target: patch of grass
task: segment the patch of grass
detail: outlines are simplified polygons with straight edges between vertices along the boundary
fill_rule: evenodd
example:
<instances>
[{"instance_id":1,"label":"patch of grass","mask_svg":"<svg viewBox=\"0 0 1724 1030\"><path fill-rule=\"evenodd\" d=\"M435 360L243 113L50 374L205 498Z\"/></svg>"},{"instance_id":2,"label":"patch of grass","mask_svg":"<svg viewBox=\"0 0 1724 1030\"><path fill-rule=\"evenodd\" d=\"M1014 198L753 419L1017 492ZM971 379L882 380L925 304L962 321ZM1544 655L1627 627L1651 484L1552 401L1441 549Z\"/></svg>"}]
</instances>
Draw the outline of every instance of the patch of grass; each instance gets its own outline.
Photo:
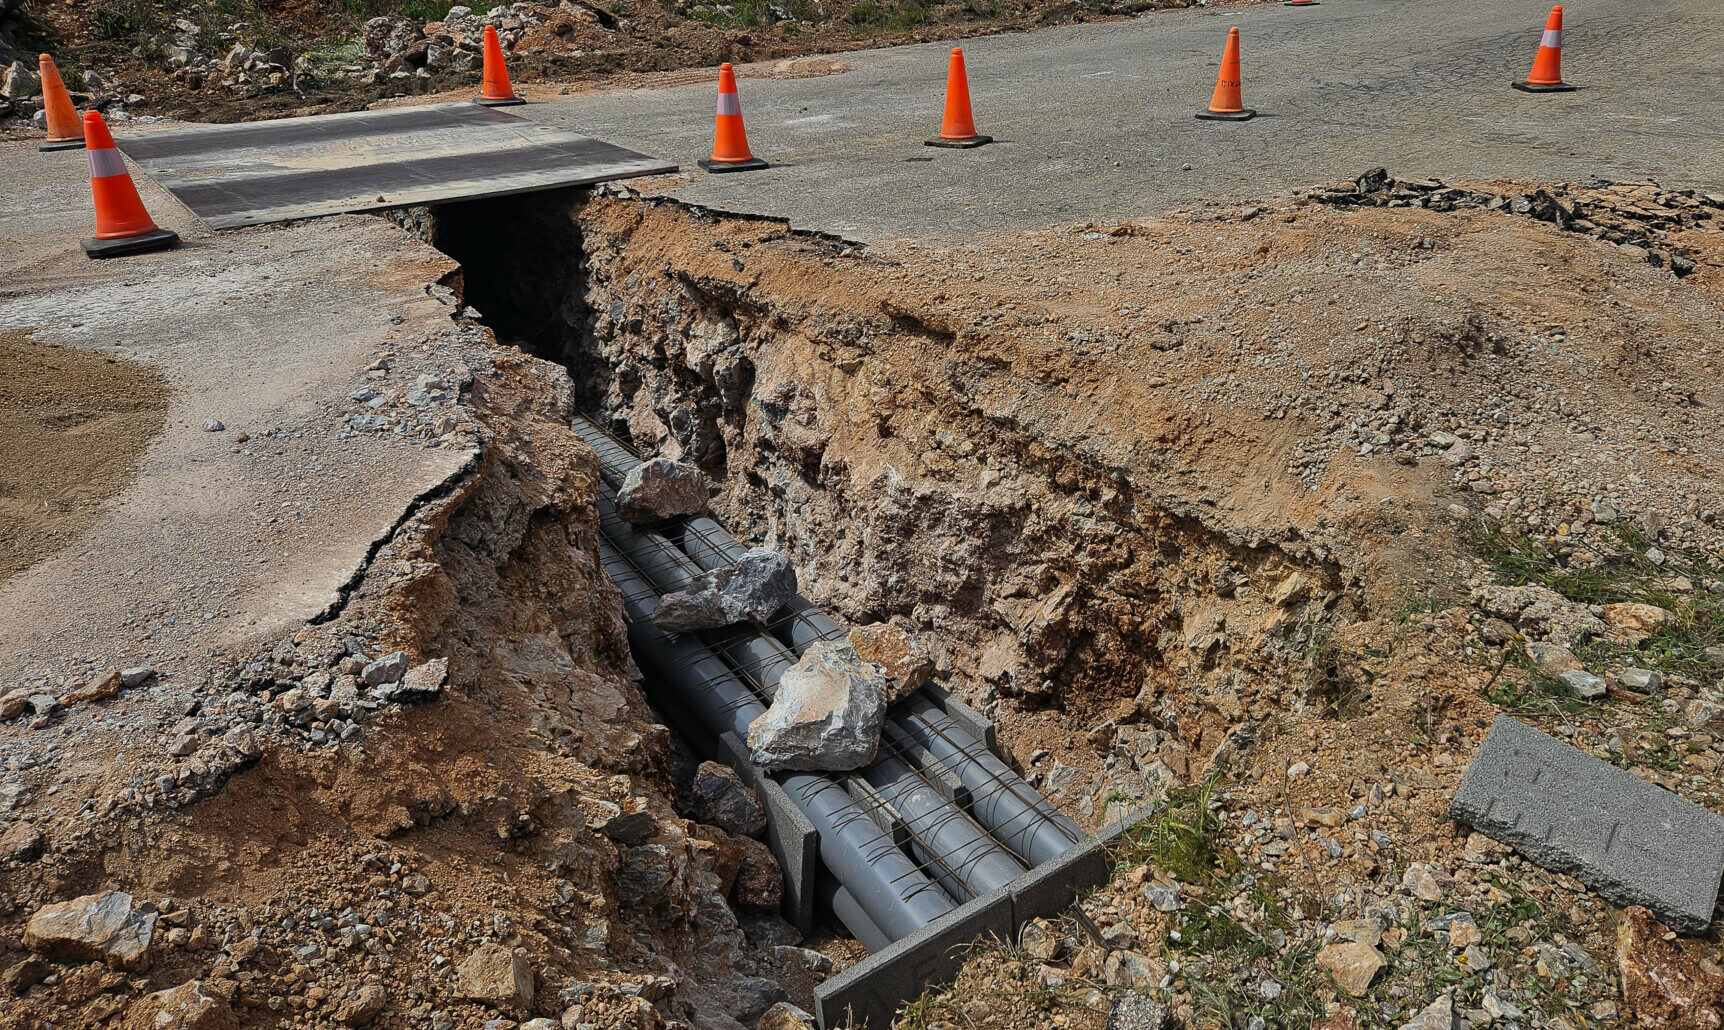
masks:
<instances>
[{"instance_id":1,"label":"patch of grass","mask_svg":"<svg viewBox=\"0 0 1724 1030\"><path fill-rule=\"evenodd\" d=\"M1637 647L1606 640L1589 640L1573 648L1577 658L1593 669L1640 664L1701 679L1716 678L1724 669L1717 656L1724 643L1724 597L1705 590L1701 582L1721 576L1720 568L1711 560L1664 549L1633 527L1619 523L1611 525L1608 538L1571 554L1553 548L1548 541L1513 532L1500 525L1487 525L1477 543L1478 552L1493 564L1499 582L1509 586L1541 585L1576 603L1591 605L1630 602L1651 604L1670 611L1674 616ZM1684 591L1672 587L1674 577L1688 578L1694 589ZM1656 547L1665 554L1661 564L1647 555Z\"/></svg>"},{"instance_id":2,"label":"patch of grass","mask_svg":"<svg viewBox=\"0 0 1724 1030\"><path fill-rule=\"evenodd\" d=\"M103 40L130 43L157 30L160 26L160 21L154 8L144 0L96 0L91 9L93 27L96 35Z\"/></svg>"},{"instance_id":3,"label":"patch of grass","mask_svg":"<svg viewBox=\"0 0 1724 1030\"><path fill-rule=\"evenodd\" d=\"M1213 837L1221 824L1210 808L1214 779L1210 778L1199 784L1170 794L1165 807L1135 827L1126 837L1117 854L1117 862L1124 868L1147 863L1185 883L1202 884L1232 873L1231 862L1237 860L1230 850L1217 848Z\"/></svg>"}]
</instances>

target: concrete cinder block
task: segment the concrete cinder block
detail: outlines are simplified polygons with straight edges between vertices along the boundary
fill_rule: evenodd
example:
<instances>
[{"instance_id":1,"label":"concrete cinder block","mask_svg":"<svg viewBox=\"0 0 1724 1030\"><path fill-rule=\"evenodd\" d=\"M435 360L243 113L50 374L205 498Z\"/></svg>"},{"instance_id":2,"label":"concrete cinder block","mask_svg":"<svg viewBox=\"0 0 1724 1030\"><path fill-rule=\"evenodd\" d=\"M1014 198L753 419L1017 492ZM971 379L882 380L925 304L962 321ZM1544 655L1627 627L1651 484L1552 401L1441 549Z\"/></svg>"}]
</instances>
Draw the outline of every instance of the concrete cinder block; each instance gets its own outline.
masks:
<instances>
[{"instance_id":1,"label":"concrete cinder block","mask_svg":"<svg viewBox=\"0 0 1724 1030\"><path fill-rule=\"evenodd\" d=\"M1618 906L1642 905L1679 933L1700 933L1709 925L1724 869L1724 818L1505 715L1498 717L1450 805L1450 817L1468 824L1543 867L1575 877Z\"/></svg>"},{"instance_id":2,"label":"concrete cinder block","mask_svg":"<svg viewBox=\"0 0 1724 1030\"><path fill-rule=\"evenodd\" d=\"M815 988L816 1015L822 1029L829 1030L844 1026L888 1030L895 1012L905 1003L920 996L927 985L952 979L960 967L968 946L988 936L1007 941L1012 933L1011 899L1007 887L976 898L939 918L918 932L896 942Z\"/></svg>"},{"instance_id":3,"label":"concrete cinder block","mask_svg":"<svg viewBox=\"0 0 1724 1030\"><path fill-rule=\"evenodd\" d=\"M822 874L818 860L818 833L808 818L776 781L763 773L749 760L747 747L734 733L726 732L718 737L718 759L730 765L759 796L768 814L767 842L779 862L785 881L782 915L805 936L811 932L816 892L816 877Z\"/></svg>"}]
</instances>

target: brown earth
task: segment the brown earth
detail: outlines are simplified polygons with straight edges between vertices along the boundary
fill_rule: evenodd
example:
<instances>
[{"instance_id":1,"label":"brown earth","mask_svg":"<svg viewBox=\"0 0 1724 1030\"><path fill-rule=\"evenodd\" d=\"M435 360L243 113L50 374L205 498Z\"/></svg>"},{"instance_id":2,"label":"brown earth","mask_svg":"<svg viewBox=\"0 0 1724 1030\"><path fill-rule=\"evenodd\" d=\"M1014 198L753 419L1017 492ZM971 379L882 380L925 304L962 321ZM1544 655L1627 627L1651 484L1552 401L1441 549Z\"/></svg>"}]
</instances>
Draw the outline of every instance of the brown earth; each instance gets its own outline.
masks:
<instances>
[{"instance_id":1,"label":"brown earth","mask_svg":"<svg viewBox=\"0 0 1724 1030\"><path fill-rule=\"evenodd\" d=\"M25 330L0 331L0 410L7 412L0 424L0 583L70 541L97 516L104 502L120 492L130 477L133 464L164 424L170 389L156 371L137 363L33 340Z\"/></svg>"}]
</instances>

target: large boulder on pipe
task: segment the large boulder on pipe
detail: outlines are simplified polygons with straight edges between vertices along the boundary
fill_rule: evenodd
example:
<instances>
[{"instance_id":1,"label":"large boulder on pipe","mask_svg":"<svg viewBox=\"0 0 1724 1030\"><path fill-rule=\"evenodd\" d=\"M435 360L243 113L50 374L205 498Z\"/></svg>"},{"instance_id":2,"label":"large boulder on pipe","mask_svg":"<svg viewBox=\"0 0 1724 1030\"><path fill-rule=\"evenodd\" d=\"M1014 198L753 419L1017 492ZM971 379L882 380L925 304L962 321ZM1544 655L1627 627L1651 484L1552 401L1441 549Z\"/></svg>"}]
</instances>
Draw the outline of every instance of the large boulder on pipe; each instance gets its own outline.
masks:
<instances>
[{"instance_id":1,"label":"large boulder on pipe","mask_svg":"<svg viewBox=\"0 0 1724 1030\"><path fill-rule=\"evenodd\" d=\"M782 675L771 707L750 725L748 740L752 760L762 768L807 771L849 771L865 766L874 760L885 712L887 683L881 667L862 660L847 640L812 644L797 664Z\"/></svg>"},{"instance_id":2,"label":"large boulder on pipe","mask_svg":"<svg viewBox=\"0 0 1724 1030\"><path fill-rule=\"evenodd\" d=\"M698 514L706 509L710 494L710 482L698 468L664 458L654 458L636 467L628 473L618 493L616 509L619 518L632 524L650 524Z\"/></svg>"},{"instance_id":3,"label":"large boulder on pipe","mask_svg":"<svg viewBox=\"0 0 1724 1030\"><path fill-rule=\"evenodd\" d=\"M771 549L755 548L744 553L734 564L709 571L695 578L689 590L665 595L653 615L654 622L666 631L682 633L725 626L753 619L764 620L796 594L797 584L796 571L787 557Z\"/></svg>"}]
</instances>

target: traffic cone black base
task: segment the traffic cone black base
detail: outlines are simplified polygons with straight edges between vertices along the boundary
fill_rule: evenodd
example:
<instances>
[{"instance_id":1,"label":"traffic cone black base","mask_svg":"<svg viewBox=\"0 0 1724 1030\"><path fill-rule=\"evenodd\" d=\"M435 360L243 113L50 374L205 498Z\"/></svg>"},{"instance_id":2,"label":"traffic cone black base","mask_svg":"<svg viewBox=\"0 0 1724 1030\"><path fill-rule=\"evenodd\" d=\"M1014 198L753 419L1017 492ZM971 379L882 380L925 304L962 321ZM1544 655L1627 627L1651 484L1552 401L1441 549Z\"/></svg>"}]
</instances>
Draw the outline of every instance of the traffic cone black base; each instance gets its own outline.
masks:
<instances>
[{"instance_id":1,"label":"traffic cone black base","mask_svg":"<svg viewBox=\"0 0 1724 1030\"><path fill-rule=\"evenodd\" d=\"M77 149L81 150L86 148L86 144L83 139L69 140L43 142L38 145L38 151L43 152L61 151Z\"/></svg>"},{"instance_id":2,"label":"traffic cone black base","mask_svg":"<svg viewBox=\"0 0 1724 1030\"><path fill-rule=\"evenodd\" d=\"M525 99L518 97L495 99L483 97L477 97L473 102L481 106L496 107L522 105L528 103Z\"/></svg>"},{"instance_id":3,"label":"traffic cone black base","mask_svg":"<svg viewBox=\"0 0 1724 1030\"><path fill-rule=\"evenodd\" d=\"M1546 84L1536 84L1524 81L1516 81L1511 84L1515 89L1531 93L1546 93L1575 91L1577 87L1568 83Z\"/></svg>"},{"instance_id":4,"label":"traffic cone black base","mask_svg":"<svg viewBox=\"0 0 1724 1030\"><path fill-rule=\"evenodd\" d=\"M159 229L139 235L116 239L85 239L81 247L89 258L104 258L172 247L180 242L179 236L171 230Z\"/></svg>"},{"instance_id":5,"label":"traffic cone black base","mask_svg":"<svg viewBox=\"0 0 1724 1030\"><path fill-rule=\"evenodd\" d=\"M1284 0L1284 6L1315 6L1319 5L1319 0Z\"/></svg>"},{"instance_id":6,"label":"traffic cone black base","mask_svg":"<svg viewBox=\"0 0 1724 1030\"><path fill-rule=\"evenodd\" d=\"M764 169L771 167L769 163L758 158L751 158L747 160L735 162L719 161L704 158L696 161L698 165L710 173L717 174Z\"/></svg>"},{"instance_id":7,"label":"traffic cone black base","mask_svg":"<svg viewBox=\"0 0 1724 1030\"><path fill-rule=\"evenodd\" d=\"M1204 120L1244 121L1254 118L1258 112L1250 108L1236 112L1215 112L1206 110L1198 112L1194 117Z\"/></svg>"},{"instance_id":8,"label":"traffic cone black base","mask_svg":"<svg viewBox=\"0 0 1724 1030\"><path fill-rule=\"evenodd\" d=\"M954 149L973 149L994 142L993 137L985 135L961 139L936 138L925 141L926 146Z\"/></svg>"}]
</instances>

